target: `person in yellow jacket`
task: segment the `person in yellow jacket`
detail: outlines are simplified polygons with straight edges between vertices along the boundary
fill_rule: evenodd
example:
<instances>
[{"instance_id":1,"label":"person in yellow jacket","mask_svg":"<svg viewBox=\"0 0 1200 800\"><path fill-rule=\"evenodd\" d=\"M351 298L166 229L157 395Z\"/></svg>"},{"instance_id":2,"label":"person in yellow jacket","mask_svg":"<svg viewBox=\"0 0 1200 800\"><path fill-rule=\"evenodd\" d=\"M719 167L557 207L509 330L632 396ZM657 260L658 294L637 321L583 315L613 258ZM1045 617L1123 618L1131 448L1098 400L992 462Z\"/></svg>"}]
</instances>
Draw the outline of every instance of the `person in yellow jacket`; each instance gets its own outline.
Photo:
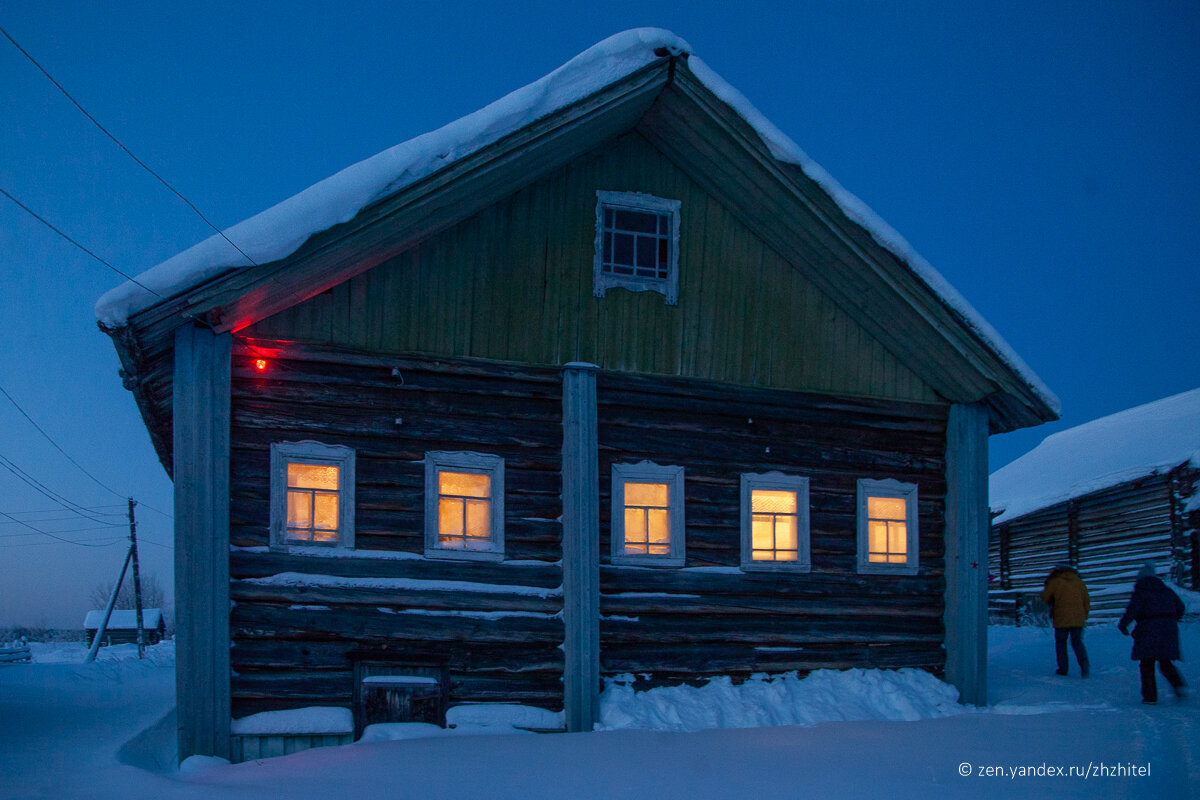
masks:
<instances>
[{"instance_id":1,"label":"person in yellow jacket","mask_svg":"<svg viewBox=\"0 0 1200 800\"><path fill-rule=\"evenodd\" d=\"M1090 599L1086 586L1076 570L1068 564L1062 564L1055 567L1046 579L1041 599L1050 607L1055 635L1055 647L1057 663L1057 675L1068 676L1068 664L1067 644L1068 638L1080 667L1081 677L1087 678L1089 674L1089 660L1082 636L1090 608Z\"/></svg>"}]
</instances>

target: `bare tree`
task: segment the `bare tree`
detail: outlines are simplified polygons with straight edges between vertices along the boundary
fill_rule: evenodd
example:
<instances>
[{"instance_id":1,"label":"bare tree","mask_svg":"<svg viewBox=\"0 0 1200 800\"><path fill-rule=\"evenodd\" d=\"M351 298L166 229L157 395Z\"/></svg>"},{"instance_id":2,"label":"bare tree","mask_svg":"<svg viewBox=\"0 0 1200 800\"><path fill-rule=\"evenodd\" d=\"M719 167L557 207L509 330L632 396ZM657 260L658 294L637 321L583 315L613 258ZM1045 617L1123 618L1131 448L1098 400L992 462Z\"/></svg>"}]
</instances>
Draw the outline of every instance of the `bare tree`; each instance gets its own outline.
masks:
<instances>
[{"instance_id":1,"label":"bare tree","mask_svg":"<svg viewBox=\"0 0 1200 800\"><path fill-rule=\"evenodd\" d=\"M167 610L165 592L155 576L151 573L141 575L143 608L160 608L166 616ZM102 609L106 607L112 592L114 582L110 581L95 586L88 596L93 608ZM127 575L118 594L115 609L133 609L135 605L135 595L132 577Z\"/></svg>"}]
</instances>

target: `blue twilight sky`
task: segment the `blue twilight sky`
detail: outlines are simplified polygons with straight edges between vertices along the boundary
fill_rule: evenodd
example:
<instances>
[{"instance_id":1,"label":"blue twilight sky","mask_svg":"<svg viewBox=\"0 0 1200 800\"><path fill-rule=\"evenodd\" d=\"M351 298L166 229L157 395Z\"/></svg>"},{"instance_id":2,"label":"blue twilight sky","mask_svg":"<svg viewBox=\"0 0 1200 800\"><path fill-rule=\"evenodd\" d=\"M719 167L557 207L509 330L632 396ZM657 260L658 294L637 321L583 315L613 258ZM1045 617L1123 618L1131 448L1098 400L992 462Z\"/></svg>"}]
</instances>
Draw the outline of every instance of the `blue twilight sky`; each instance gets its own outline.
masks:
<instances>
[{"instance_id":1,"label":"blue twilight sky","mask_svg":"<svg viewBox=\"0 0 1200 800\"><path fill-rule=\"evenodd\" d=\"M898 230L964 294L1063 399L1063 422L991 439L993 470L1024 452L1054 430L1200 385L1200 293L1195 242L1200 223L1200 8L1195 2L948 3L764 2L632 3L611 0L601 3L208 3L204 4L43 2L0 5L0 24L91 112L221 227L232 225L362 158L464 115L551 70L597 41L628 27L670 28L843 184ZM126 493L169 513L172 491L118 372L114 350L93 324L93 301L121 280L0 197L0 255L2 262L0 384L66 451L116 495L75 469L0 395L0 454L51 491L88 508L119 504ZM92 126L7 40L0 38L0 185L113 265L135 274L209 235L204 223ZM95 547L57 542L0 516L0 623L79 624L93 586L116 575L124 555L119 527L58 534ZM0 468L0 509L47 531L93 528L9 472ZM143 570L171 584L170 522L144 507L139 513Z\"/></svg>"}]
</instances>

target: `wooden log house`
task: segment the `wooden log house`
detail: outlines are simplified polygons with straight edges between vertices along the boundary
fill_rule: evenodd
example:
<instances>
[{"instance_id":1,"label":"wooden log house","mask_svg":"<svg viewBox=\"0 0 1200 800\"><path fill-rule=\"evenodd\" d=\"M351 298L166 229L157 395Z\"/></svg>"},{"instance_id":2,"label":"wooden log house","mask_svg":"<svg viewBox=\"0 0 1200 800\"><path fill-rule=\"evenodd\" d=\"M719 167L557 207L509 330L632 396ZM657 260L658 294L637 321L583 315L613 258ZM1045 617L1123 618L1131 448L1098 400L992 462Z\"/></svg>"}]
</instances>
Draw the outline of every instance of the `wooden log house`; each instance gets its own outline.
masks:
<instances>
[{"instance_id":1,"label":"wooden log house","mask_svg":"<svg viewBox=\"0 0 1200 800\"><path fill-rule=\"evenodd\" d=\"M436 678L450 704L506 701L564 710L568 730L591 730L603 677L634 672L649 684L819 668L918 667L946 676L970 703L985 703L987 435L1056 419L1056 400L945 283L767 123L671 33L643 28L604 41L531 87L312 188L303 209L289 201L226 232L258 262L208 257L226 243L213 239L138 277L156 296L130 283L102 298L97 310L121 357L124 376L176 488L176 573L180 754L229 754L229 719L265 710L362 703L364 675ZM261 220L303 242L289 250L254 240ZM358 205L311 220L313 196ZM365 198L343 188L375 170L385 172Z\"/></svg>"},{"instance_id":2,"label":"wooden log house","mask_svg":"<svg viewBox=\"0 0 1200 800\"><path fill-rule=\"evenodd\" d=\"M1184 589L1200 590L1200 397L1199 388L1092 421L1047 437L1038 447L999 470L991 477L993 520L990 542L991 612L996 621L1020 621L1019 614L1038 609L1045 577L1060 562L1076 565L1092 597L1091 622L1112 622L1124 612L1140 567L1148 560L1156 562L1161 577Z\"/></svg>"}]
</instances>

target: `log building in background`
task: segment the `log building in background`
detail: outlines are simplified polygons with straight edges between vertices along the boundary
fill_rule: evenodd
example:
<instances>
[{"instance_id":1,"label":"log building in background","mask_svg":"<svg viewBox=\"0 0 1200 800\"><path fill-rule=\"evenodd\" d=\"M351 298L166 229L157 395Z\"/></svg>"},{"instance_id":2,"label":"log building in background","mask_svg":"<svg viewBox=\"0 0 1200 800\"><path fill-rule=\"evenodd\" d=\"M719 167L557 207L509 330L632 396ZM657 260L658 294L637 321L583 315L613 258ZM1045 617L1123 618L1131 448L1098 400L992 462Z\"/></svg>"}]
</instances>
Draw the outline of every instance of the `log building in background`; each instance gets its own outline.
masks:
<instances>
[{"instance_id":1,"label":"log building in background","mask_svg":"<svg viewBox=\"0 0 1200 800\"><path fill-rule=\"evenodd\" d=\"M706 68L693 69L684 42L660 30L620 34L498 105L333 178L230 231L286 230L304 244L290 253L247 243L260 266L212 267L222 241L207 242L138 278L162 298L127 284L98 306L160 457L176 482L180 754L228 755L230 717L315 704L360 709L367 687L435 680L447 705L505 700L564 711L567 729L591 729L602 676L636 672L648 684L828 667L919 667L947 676L970 702L984 702L987 435L1055 419L1057 401L940 277L772 129L752 127L758 114ZM519 122L504 110L533 103ZM349 180L378 184L374 197Z\"/></svg>"},{"instance_id":2,"label":"log building in background","mask_svg":"<svg viewBox=\"0 0 1200 800\"><path fill-rule=\"evenodd\" d=\"M991 506L995 515L990 540L991 608L995 620L1011 620L1024 609L1037 606L1046 576L1058 563L1074 564L1092 595L1091 621L1113 621L1120 616L1128 602L1138 570L1146 560L1156 561L1160 576L1182 589L1200 590L1200 388L1123 411L1049 436L1036 448L991 476Z\"/></svg>"}]
</instances>

